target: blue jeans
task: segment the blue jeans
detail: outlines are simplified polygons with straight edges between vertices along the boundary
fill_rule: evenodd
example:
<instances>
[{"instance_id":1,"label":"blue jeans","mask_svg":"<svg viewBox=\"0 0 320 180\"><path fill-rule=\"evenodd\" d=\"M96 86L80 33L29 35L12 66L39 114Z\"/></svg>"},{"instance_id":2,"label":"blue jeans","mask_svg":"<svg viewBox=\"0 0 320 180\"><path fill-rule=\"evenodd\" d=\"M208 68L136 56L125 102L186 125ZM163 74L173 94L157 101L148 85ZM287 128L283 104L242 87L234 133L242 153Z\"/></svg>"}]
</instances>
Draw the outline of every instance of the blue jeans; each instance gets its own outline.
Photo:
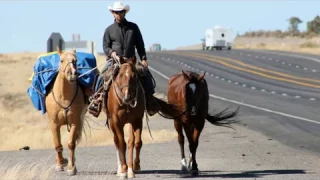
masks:
<instances>
[{"instance_id":1,"label":"blue jeans","mask_svg":"<svg viewBox=\"0 0 320 180\"><path fill-rule=\"evenodd\" d=\"M98 77L94 90L94 92L96 92L100 89L98 88L101 88L104 82L102 74L112 65L112 62L111 61L107 61L106 65L105 65L101 71L101 72Z\"/></svg>"},{"instance_id":2,"label":"blue jeans","mask_svg":"<svg viewBox=\"0 0 320 180\"><path fill-rule=\"evenodd\" d=\"M151 76L151 74L148 70L147 72L147 76L140 78L143 87L145 92L148 94L149 94L153 95L155 92L152 79ZM96 85L94 89L94 92L97 92L99 88L101 88L104 82L102 75L112 64L112 62L111 61L107 61L106 65L105 65L101 71L101 72L98 77Z\"/></svg>"}]
</instances>

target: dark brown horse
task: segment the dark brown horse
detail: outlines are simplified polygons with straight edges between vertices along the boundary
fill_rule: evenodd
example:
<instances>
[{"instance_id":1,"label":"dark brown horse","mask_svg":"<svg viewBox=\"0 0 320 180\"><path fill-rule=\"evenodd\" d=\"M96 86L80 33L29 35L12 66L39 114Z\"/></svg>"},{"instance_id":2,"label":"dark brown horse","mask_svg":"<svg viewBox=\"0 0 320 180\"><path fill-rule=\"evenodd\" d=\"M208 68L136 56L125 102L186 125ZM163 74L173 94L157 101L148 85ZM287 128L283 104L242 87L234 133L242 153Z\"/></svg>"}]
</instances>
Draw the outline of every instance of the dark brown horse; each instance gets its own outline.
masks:
<instances>
[{"instance_id":1,"label":"dark brown horse","mask_svg":"<svg viewBox=\"0 0 320 180\"><path fill-rule=\"evenodd\" d=\"M110 116L110 121L107 120L107 124L112 130L114 137L114 142L117 149L118 169L116 174L122 178L126 178L127 176L130 178L136 177L134 171L140 171L140 153L142 145L141 134L142 132L144 112L146 112L146 105L144 91L140 81L136 65L136 59L134 58L124 60L121 56L114 65L115 69L112 76L112 81L108 95L107 102L103 102L107 104L107 108L103 107L106 112L108 119ZM157 103L159 104L161 108L160 112L170 118L178 113L176 108L162 100L156 98ZM124 136L124 127L127 123L129 127L128 149L129 154L128 165L126 161L126 144ZM136 154L135 159L133 163L133 149L135 146ZM146 117L147 113L145 113Z\"/></svg>"},{"instance_id":2,"label":"dark brown horse","mask_svg":"<svg viewBox=\"0 0 320 180\"><path fill-rule=\"evenodd\" d=\"M206 73L199 74L189 71L183 71L173 75L169 80L168 91L168 102L177 106L180 110L180 115L174 118L174 126L178 134L178 141L180 145L181 153L181 170L184 171L190 170L191 175L198 175L199 172L198 167L196 160L196 152L199 142L199 138L205 124L205 118L212 124L219 126L225 126L230 127L231 122L232 123L236 121L232 120L228 120L228 119L236 116L238 112L239 108L236 111L224 114L225 110L213 116L208 114L209 100L209 94L207 85L206 81L204 77ZM187 168L187 162L185 157L184 148L184 143L183 128L189 142L190 156L189 165Z\"/></svg>"}]
</instances>

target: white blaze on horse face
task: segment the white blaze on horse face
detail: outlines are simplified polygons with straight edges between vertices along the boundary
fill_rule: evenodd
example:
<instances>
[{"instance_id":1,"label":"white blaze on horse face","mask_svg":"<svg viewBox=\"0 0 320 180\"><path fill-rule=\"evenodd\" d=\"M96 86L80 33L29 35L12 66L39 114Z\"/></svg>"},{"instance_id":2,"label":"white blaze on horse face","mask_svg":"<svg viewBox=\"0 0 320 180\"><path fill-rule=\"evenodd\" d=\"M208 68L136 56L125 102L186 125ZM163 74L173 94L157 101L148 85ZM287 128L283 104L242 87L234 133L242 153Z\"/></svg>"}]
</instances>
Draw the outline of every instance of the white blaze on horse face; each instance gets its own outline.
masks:
<instances>
[{"instance_id":1,"label":"white blaze on horse face","mask_svg":"<svg viewBox=\"0 0 320 180\"><path fill-rule=\"evenodd\" d=\"M128 99L128 88L126 88L125 93L125 99Z\"/></svg>"},{"instance_id":2,"label":"white blaze on horse face","mask_svg":"<svg viewBox=\"0 0 320 180\"><path fill-rule=\"evenodd\" d=\"M129 69L127 66L126 70L125 75L128 79L130 75L129 71ZM125 99L128 99L128 94L129 96L128 92L128 88L126 88L125 93Z\"/></svg>"},{"instance_id":3,"label":"white blaze on horse face","mask_svg":"<svg viewBox=\"0 0 320 180\"><path fill-rule=\"evenodd\" d=\"M195 95L196 89L196 85L193 83L191 83L188 85L189 87L192 91L193 95ZM195 106L192 106L191 113L191 115L196 115L196 110Z\"/></svg>"},{"instance_id":4,"label":"white blaze on horse face","mask_svg":"<svg viewBox=\"0 0 320 180\"><path fill-rule=\"evenodd\" d=\"M130 73L129 75L129 69L127 67L125 75L127 77L129 77Z\"/></svg>"},{"instance_id":5,"label":"white blaze on horse face","mask_svg":"<svg viewBox=\"0 0 320 180\"><path fill-rule=\"evenodd\" d=\"M192 106L191 115L196 115L196 110L195 106Z\"/></svg>"},{"instance_id":6,"label":"white blaze on horse face","mask_svg":"<svg viewBox=\"0 0 320 180\"><path fill-rule=\"evenodd\" d=\"M196 89L196 85L194 83L190 83L189 86L190 89L191 87L193 94L195 94Z\"/></svg>"}]
</instances>

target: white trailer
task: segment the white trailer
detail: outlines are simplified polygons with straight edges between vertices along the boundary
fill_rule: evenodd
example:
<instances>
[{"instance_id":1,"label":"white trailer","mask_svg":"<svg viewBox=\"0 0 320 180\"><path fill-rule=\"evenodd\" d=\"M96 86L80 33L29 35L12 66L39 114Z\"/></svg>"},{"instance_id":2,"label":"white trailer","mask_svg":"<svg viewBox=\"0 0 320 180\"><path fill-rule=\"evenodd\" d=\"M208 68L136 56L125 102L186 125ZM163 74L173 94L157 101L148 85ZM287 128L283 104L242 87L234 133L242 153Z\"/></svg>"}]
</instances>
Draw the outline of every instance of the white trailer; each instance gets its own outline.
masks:
<instances>
[{"instance_id":1,"label":"white trailer","mask_svg":"<svg viewBox=\"0 0 320 180\"><path fill-rule=\"evenodd\" d=\"M214 50L212 49L220 50L223 48L225 48L231 51L233 39L232 34L232 29L219 26L216 26L212 29L207 29L205 32L205 36L203 44L203 50Z\"/></svg>"}]
</instances>

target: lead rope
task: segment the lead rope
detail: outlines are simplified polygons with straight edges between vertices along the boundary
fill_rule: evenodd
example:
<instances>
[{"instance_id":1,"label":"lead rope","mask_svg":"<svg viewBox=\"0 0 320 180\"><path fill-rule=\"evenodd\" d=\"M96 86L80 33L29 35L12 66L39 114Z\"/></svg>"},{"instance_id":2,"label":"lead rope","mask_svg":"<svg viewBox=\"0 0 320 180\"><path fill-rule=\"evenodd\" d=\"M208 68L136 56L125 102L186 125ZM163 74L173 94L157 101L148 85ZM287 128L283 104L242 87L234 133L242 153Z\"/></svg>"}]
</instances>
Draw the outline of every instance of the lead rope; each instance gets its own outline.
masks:
<instances>
[{"instance_id":1,"label":"lead rope","mask_svg":"<svg viewBox=\"0 0 320 180\"><path fill-rule=\"evenodd\" d=\"M144 98L144 110L146 118L146 121L149 133L152 139L153 140L154 140L152 135L151 132L149 125L148 121L149 123L149 118L148 117L146 103L145 92L140 81L139 80L140 87L142 90L144 96L143 100Z\"/></svg>"}]
</instances>

